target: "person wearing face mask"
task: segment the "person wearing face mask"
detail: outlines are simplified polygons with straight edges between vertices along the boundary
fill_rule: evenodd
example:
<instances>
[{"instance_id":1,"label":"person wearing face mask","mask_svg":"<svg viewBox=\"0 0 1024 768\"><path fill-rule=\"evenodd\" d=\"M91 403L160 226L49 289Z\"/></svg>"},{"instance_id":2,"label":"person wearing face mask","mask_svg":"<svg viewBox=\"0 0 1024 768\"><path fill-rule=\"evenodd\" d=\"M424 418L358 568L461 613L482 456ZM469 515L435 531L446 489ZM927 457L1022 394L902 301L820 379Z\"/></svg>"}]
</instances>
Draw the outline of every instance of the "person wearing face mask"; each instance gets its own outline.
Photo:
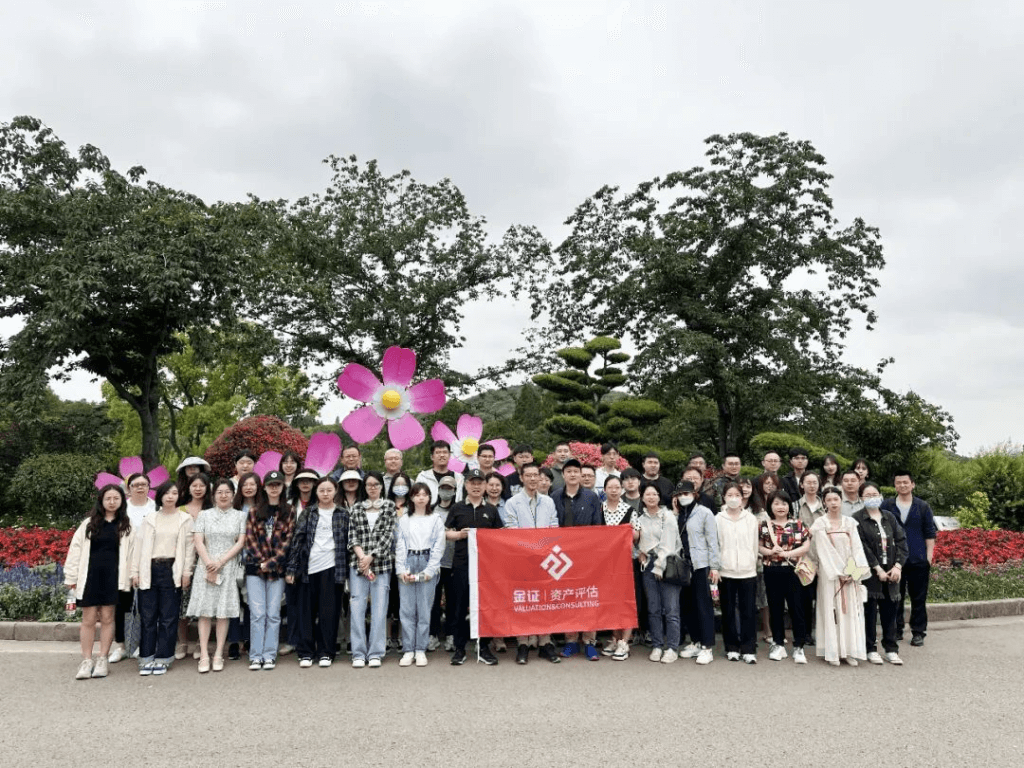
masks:
<instances>
[{"instance_id":1,"label":"person wearing face mask","mask_svg":"<svg viewBox=\"0 0 1024 768\"><path fill-rule=\"evenodd\" d=\"M401 631L399 582L397 571L392 571L386 627L387 639L387 650L397 652L401 647L401 640L399 636ZM386 498L395 504L396 516L396 536L398 524L409 508L409 490L412 485L410 478L403 473L399 473L393 479L391 491L385 493ZM388 481L385 476L384 481L387 488Z\"/></svg>"},{"instance_id":2,"label":"person wearing face mask","mask_svg":"<svg viewBox=\"0 0 1024 768\"><path fill-rule=\"evenodd\" d=\"M722 628L727 660L756 664L756 606L758 539L758 521L750 511L742 507L742 494L737 484L729 484L723 490L725 509L716 517L721 565L719 586L722 612Z\"/></svg>"},{"instance_id":3,"label":"person wearing face mask","mask_svg":"<svg viewBox=\"0 0 1024 768\"><path fill-rule=\"evenodd\" d=\"M681 539L691 561L692 571L690 584L681 588L681 613L684 626L692 641L679 653L682 659L694 658L699 665L709 664L713 659L715 624L714 609L710 585L718 583L721 565L719 552L718 531L714 513L698 499L696 486L691 482L685 480L676 486L673 496L673 508L676 514Z\"/></svg>"},{"instance_id":4,"label":"person wearing face mask","mask_svg":"<svg viewBox=\"0 0 1024 768\"><path fill-rule=\"evenodd\" d=\"M434 600L431 613L430 636L427 649L430 653L441 646L440 638L445 637L444 650L449 653L454 652L454 613L451 609L454 599L452 579L452 570L455 542L446 540L446 544L441 560L439 581L434 594ZM436 510L442 518L447 519L448 513L454 504L458 485L455 475L442 476L438 483ZM448 609L443 613L441 609L442 597Z\"/></svg>"},{"instance_id":5,"label":"person wearing face mask","mask_svg":"<svg viewBox=\"0 0 1024 768\"><path fill-rule=\"evenodd\" d=\"M865 632L867 659L870 663L880 665L883 661L876 648L876 624L880 613L882 630L882 644L886 660L895 665L902 665L899 655L896 628L896 617L899 604L902 570L908 556L906 533L892 513L881 508L883 499L878 486L872 482L866 482L859 491L865 507L852 515L856 522L871 575L864 583L868 596L864 606Z\"/></svg>"}]
</instances>

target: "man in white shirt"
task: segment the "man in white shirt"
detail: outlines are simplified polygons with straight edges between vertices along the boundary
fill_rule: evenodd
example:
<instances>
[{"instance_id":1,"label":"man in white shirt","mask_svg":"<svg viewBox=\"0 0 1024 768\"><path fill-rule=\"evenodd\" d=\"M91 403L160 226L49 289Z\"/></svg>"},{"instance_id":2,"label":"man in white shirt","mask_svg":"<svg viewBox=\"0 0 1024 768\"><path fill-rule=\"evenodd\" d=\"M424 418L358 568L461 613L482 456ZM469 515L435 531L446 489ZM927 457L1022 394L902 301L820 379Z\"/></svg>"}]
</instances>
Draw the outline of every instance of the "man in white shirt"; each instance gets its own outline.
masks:
<instances>
[{"instance_id":1,"label":"man in white shirt","mask_svg":"<svg viewBox=\"0 0 1024 768\"><path fill-rule=\"evenodd\" d=\"M531 462L521 468L520 473L523 483L523 489L506 502L506 528L533 528L558 527L557 511L551 497L539 493L538 488L540 476L539 466ZM549 634L538 637L539 656L553 663L559 663L560 659ZM528 661L529 638L521 635L517 640L517 664L525 665Z\"/></svg>"},{"instance_id":2,"label":"man in white shirt","mask_svg":"<svg viewBox=\"0 0 1024 768\"><path fill-rule=\"evenodd\" d=\"M595 484L598 491L603 491L605 480L610 476L620 477L620 473L616 466L620 455L616 447L613 443L606 443L601 446L602 464L596 471L596 479Z\"/></svg>"}]
</instances>

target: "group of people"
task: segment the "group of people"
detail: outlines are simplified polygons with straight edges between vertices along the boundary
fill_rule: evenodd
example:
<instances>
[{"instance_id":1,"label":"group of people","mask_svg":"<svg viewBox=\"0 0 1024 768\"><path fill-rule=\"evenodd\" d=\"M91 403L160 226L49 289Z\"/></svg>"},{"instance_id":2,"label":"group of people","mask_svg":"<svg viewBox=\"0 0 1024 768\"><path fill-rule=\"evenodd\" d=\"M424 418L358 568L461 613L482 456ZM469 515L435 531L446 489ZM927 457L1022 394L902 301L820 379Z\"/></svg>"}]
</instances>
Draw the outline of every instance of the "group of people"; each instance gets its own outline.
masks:
<instances>
[{"instance_id":1,"label":"group of people","mask_svg":"<svg viewBox=\"0 0 1024 768\"><path fill-rule=\"evenodd\" d=\"M634 627L614 627L600 648L596 630L566 634L557 648L551 635L478 639L476 661L493 666L513 642L516 664L528 664L532 650L552 664L572 657L626 659L638 643L651 645L649 660L669 664L683 657L703 666L713 661L716 629L714 595L719 594L725 658L756 664L760 612L771 661L787 659L786 613L794 662L804 664L807 645L830 664L885 663L875 644L880 619L883 658L898 665L904 600L910 596L912 645L922 645L927 629L927 585L936 529L929 504L914 495L914 480L907 471L895 474L896 498L884 500L863 459L843 473L833 456L826 457L820 474L809 470L806 450L789 450L790 473L780 477L781 456L769 451L757 478L742 477L740 456L727 454L720 475L708 478L705 457L695 453L678 483L663 476L658 455L645 455L641 469L618 470L619 454L613 443L601 446L602 466L584 467L564 441L555 446L553 464L539 467L528 444L513 449L514 473L497 473L493 447L481 444L476 461L460 474L449 470L449 444L436 440L431 447L431 467L412 477L404 471L401 451L386 451L383 471L364 470L358 446L345 447L338 469L322 477L289 451L264 478L254 473L255 455L245 450L236 457L234 477L212 480L206 460L190 456L150 499L148 478L140 473L100 489L92 513L75 531L64 567L70 608L82 608L80 679L107 676L109 664L125 658L125 621L137 606L141 628L137 653L140 676L161 675L188 654L189 621L197 619L199 644L191 649L200 673L220 671L247 641L250 670L273 670L280 655L295 652L300 667L331 667L342 648L338 628L347 619L352 667L380 667L389 649L401 650L399 666L423 666L442 642L453 666L465 663L469 640L469 535L472 528L532 528L607 525L631 526L637 620ZM96 623L100 623L100 655L93 659Z\"/></svg>"}]
</instances>

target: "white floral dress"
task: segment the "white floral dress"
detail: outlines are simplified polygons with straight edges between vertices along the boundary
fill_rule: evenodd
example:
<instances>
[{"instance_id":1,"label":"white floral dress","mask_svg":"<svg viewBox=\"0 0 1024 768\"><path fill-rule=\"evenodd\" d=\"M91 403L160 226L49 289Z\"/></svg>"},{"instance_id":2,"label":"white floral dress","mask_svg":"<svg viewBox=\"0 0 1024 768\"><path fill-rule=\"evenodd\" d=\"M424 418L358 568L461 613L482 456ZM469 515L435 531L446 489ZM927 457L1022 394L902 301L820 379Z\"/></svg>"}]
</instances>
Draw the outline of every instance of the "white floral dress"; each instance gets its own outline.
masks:
<instances>
[{"instance_id":1,"label":"white floral dress","mask_svg":"<svg viewBox=\"0 0 1024 768\"><path fill-rule=\"evenodd\" d=\"M197 564L187 611L187 616L198 617L235 618L240 615L240 600L237 580L240 570L239 560L236 556L223 565L219 573L221 577L219 585L209 582L206 578L204 565L200 559ZM203 534L205 547L211 559L216 560L233 547L245 529L246 514L240 510L212 508L202 511L194 523L193 532Z\"/></svg>"}]
</instances>

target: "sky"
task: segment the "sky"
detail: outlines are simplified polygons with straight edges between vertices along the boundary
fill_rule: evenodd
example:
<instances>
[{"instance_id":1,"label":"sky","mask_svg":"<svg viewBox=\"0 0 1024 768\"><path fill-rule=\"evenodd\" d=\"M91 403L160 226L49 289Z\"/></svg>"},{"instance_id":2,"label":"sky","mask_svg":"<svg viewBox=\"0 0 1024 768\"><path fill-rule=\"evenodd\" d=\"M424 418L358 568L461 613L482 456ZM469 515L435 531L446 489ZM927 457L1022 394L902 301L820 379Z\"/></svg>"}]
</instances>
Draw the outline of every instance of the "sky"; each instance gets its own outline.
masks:
<instances>
[{"instance_id":1,"label":"sky","mask_svg":"<svg viewBox=\"0 0 1024 768\"><path fill-rule=\"evenodd\" d=\"M894 355L883 382L899 392L911 390L952 412L962 455L1024 436L1018 400L1024 388L1024 322L1021 202L1024 198L1024 3L946 0L715 2L467 2L141 3L39 0L5 9L0 41L0 121L27 113L40 118L71 146L94 143L121 169L143 164L153 179L207 199L293 198L325 189L330 177L321 160L331 153L377 160L386 173L407 169L422 183L451 177L495 236L514 223L537 225L554 243L567 234L562 223L578 204L606 183L633 189L640 181L702 164L706 136L744 131L810 140L827 161L836 213L842 224L859 215L881 231L887 264L874 306L880 318L875 330L852 333L846 359L865 368ZM451 360L464 371L501 362L529 328L527 306L505 301L487 308L495 322L464 324L467 343ZM99 384L80 374L54 388L64 397L99 399ZM331 421L351 405L330 397L322 415Z\"/></svg>"}]
</instances>

